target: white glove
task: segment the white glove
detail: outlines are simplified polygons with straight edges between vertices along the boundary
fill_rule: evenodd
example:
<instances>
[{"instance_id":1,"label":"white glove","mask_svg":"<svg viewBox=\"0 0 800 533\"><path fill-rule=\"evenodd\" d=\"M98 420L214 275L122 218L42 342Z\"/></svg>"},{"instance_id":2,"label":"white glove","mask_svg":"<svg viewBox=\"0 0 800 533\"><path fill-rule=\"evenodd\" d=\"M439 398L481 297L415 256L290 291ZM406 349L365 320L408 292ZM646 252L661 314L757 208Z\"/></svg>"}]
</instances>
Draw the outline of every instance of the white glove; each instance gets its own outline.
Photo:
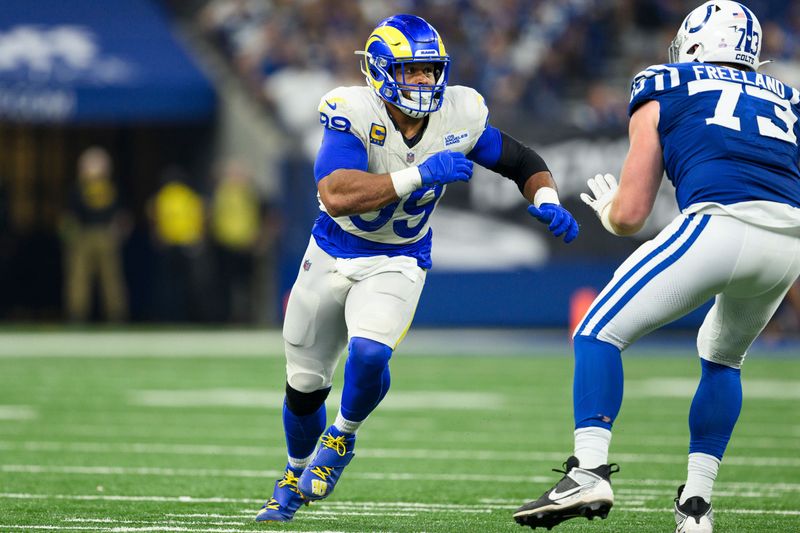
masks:
<instances>
[{"instance_id":1,"label":"white glove","mask_svg":"<svg viewBox=\"0 0 800 533\"><path fill-rule=\"evenodd\" d=\"M586 183L594 196L582 192L580 195L581 200L594 210L600 218L604 210L609 207L615 195L618 188L617 182L614 176L610 174L597 174L594 178L590 178Z\"/></svg>"},{"instance_id":2,"label":"white glove","mask_svg":"<svg viewBox=\"0 0 800 533\"><path fill-rule=\"evenodd\" d=\"M598 174L588 180L587 184L593 195L585 193L580 194L581 200L594 210L605 228L613 234L617 235L610 223L609 218L610 207L618 189L618 185L615 177L610 174Z\"/></svg>"}]
</instances>

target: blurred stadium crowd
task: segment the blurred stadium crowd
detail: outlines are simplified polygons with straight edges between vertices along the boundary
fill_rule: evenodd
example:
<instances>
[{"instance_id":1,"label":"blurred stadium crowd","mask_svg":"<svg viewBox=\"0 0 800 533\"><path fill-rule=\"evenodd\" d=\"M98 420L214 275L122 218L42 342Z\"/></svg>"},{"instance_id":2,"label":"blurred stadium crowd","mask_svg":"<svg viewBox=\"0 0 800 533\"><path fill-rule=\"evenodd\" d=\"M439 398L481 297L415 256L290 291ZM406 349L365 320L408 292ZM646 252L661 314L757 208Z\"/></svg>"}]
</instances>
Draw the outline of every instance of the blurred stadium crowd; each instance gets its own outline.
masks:
<instances>
[{"instance_id":1,"label":"blurred stadium crowd","mask_svg":"<svg viewBox=\"0 0 800 533\"><path fill-rule=\"evenodd\" d=\"M632 75L650 64L666 62L666 50L684 16L698 2L682 0L400 0L376 1L340 0L210 0L196 18L205 34L217 44L255 94L280 114L288 113L293 100L286 95L298 86L282 78L293 78L307 88L363 83L352 51L362 48L376 22L393 13L406 12L424 15L439 31L453 60L451 83L471 86L483 94L492 110L493 121L513 131L570 127L585 131L618 131L626 127L627 85ZM746 3L759 15L765 34L763 57L791 63L800 63L800 4L778 0L755 0Z\"/></svg>"},{"instance_id":2,"label":"blurred stadium crowd","mask_svg":"<svg viewBox=\"0 0 800 533\"><path fill-rule=\"evenodd\" d=\"M611 170L626 148L628 86L632 75L649 65L666 61L667 48L684 15L700 1L666 0L124 0L126 5L141 3L155 6L210 78L219 99L216 115L165 125L146 122L68 124L26 119L13 106L31 103L24 97L5 97L3 75L13 63L2 55L20 52L0 46L0 139L9 149L0 156L0 221L7 230L0 237L0 270L5 298L0 304L0 318L18 320L217 322L278 324L284 288L297 269L297 249L303 250L316 209L311 163L321 136L316 109L320 96L336 86L364 84L353 50L360 50L377 21L396 12L421 14L438 29L453 60L449 83L472 86L486 97L493 123L537 148L564 141L611 139L590 149L601 158L575 157L573 143L544 154L569 202L577 202L575 191L585 183L585 169L558 165L582 161L594 171ZM762 58L777 60L769 72L794 85L800 85L800 3L781 0L753 0L746 3L759 15L765 35ZM639 242L612 239L586 223L583 238L558 254L592 260L597 252L612 264ZM795 302L776 326L776 333L799 328L800 297L793 293ZM224 119L241 92L252 111ZM470 190L479 190L485 205L513 205L499 197L491 200L477 178ZM455 188L443 202L468 203L466 188ZM3 27L0 15L0 35L20 35L18 26ZM31 78L43 77L32 58ZM611 169L593 168L610 160ZM513 209L519 222L525 209Z\"/></svg>"}]
</instances>

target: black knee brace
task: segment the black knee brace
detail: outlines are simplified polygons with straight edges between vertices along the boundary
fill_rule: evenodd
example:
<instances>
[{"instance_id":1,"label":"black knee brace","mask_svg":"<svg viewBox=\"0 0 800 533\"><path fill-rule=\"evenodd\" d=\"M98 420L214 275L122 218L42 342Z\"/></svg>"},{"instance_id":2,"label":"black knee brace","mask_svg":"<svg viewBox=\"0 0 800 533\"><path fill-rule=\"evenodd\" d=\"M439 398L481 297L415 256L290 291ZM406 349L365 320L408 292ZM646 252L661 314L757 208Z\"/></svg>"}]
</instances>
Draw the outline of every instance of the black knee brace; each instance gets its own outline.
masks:
<instances>
[{"instance_id":1,"label":"black knee brace","mask_svg":"<svg viewBox=\"0 0 800 533\"><path fill-rule=\"evenodd\" d=\"M286 404L289 410L297 416L306 416L315 412L322 406L331 390L331 387L322 389L308 393L301 392L291 387L287 382L285 391L286 393Z\"/></svg>"}]
</instances>

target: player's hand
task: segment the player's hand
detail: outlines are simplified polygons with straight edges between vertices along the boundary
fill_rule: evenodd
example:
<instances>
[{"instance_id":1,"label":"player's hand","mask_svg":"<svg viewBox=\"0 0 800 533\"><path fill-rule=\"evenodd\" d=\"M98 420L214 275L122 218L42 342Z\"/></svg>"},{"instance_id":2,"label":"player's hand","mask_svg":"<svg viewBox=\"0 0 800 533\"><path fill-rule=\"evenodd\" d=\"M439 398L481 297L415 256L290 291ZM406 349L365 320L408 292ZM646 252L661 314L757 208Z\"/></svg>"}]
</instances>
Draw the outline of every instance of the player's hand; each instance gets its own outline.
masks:
<instances>
[{"instance_id":1,"label":"player's hand","mask_svg":"<svg viewBox=\"0 0 800 533\"><path fill-rule=\"evenodd\" d=\"M462 153L446 150L435 154L419 165L418 167L422 180L422 186L430 186L460 181L468 182L471 177L473 170L473 162L465 157Z\"/></svg>"},{"instance_id":2,"label":"player's hand","mask_svg":"<svg viewBox=\"0 0 800 533\"><path fill-rule=\"evenodd\" d=\"M617 182L614 176L610 174L598 174L588 180L587 184L592 194L582 193L580 195L581 200L594 210L598 217L602 217L603 211L609 206L613 199L618 188Z\"/></svg>"},{"instance_id":3,"label":"player's hand","mask_svg":"<svg viewBox=\"0 0 800 533\"><path fill-rule=\"evenodd\" d=\"M578 225L571 213L560 205L552 203L543 203L538 208L533 205L529 205L528 212L535 218L543 223L548 224L548 229L554 236L559 237L563 234L565 243L569 243L575 239L579 232Z\"/></svg>"}]
</instances>

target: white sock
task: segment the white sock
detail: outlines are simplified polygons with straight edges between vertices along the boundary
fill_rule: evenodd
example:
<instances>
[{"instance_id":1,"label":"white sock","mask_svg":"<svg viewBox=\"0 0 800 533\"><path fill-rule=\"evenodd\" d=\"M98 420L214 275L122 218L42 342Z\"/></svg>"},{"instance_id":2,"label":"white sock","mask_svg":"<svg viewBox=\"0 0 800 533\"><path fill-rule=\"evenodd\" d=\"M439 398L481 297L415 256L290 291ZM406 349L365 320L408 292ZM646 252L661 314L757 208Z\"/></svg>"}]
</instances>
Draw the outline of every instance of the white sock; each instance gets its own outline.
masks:
<instances>
[{"instance_id":1,"label":"white sock","mask_svg":"<svg viewBox=\"0 0 800 533\"><path fill-rule=\"evenodd\" d=\"M345 419L340 410L337 414L334 425L340 432L345 433L355 433L363 422L364 421L352 421Z\"/></svg>"},{"instance_id":2,"label":"white sock","mask_svg":"<svg viewBox=\"0 0 800 533\"><path fill-rule=\"evenodd\" d=\"M691 453L688 457L688 473L686 483L678 504L683 504L689 498L695 496L699 496L704 499L707 503L711 503L711 496L714 482L717 476L721 461L714 456L702 453Z\"/></svg>"},{"instance_id":3,"label":"white sock","mask_svg":"<svg viewBox=\"0 0 800 533\"><path fill-rule=\"evenodd\" d=\"M305 469L311 461L313 454L303 459L299 459L291 457L288 458L288 463L292 468L297 469Z\"/></svg>"},{"instance_id":4,"label":"white sock","mask_svg":"<svg viewBox=\"0 0 800 533\"><path fill-rule=\"evenodd\" d=\"M601 465L608 464L608 454L611 438L611 431L607 429L598 427L577 428L574 432L575 440L574 451L574 455L580 462L580 468L591 469Z\"/></svg>"}]
</instances>

